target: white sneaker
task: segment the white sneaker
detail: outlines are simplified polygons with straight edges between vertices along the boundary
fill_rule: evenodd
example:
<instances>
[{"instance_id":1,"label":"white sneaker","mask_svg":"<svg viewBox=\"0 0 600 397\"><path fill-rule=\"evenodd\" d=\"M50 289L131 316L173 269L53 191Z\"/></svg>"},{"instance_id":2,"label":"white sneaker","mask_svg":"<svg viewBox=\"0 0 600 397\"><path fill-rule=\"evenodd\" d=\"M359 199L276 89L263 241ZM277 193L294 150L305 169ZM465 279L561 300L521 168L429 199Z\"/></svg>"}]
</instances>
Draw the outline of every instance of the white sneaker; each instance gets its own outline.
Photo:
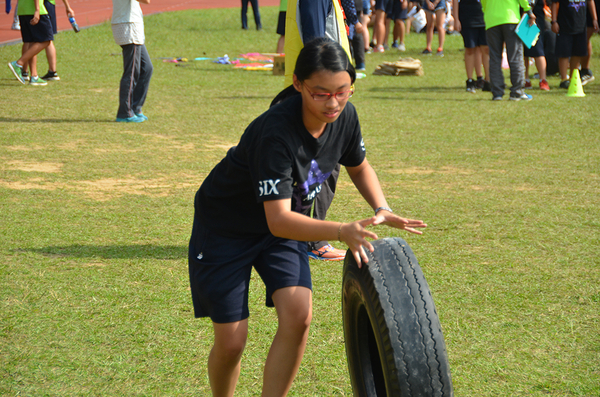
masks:
<instances>
[{"instance_id":1,"label":"white sneaker","mask_svg":"<svg viewBox=\"0 0 600 397\"><path fill-rule=\"evenodd\" d=\"M400 51L402 52L406 51L406 49L405 44L401 43L400 43L397 48L399 52Z\"/></svg>"}]
</instances>

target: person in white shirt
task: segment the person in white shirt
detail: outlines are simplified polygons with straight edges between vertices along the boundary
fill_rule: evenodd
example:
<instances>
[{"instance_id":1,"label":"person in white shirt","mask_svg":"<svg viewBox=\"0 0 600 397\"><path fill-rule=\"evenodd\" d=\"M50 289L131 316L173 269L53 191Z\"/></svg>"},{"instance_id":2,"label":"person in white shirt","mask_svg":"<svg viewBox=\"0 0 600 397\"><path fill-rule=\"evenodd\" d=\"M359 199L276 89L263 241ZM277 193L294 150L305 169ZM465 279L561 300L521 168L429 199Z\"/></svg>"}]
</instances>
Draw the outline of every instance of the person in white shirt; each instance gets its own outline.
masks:
<instances>
[{"instance_id":1,"label":"person in white shirt","mask_svg":"<svg viewBox=\"0 0 600 397\"><path fill-rule=\"evenodd\" d=\"M139 3L149 4L151 0L113 0L112 29L115 42L122 47L124 71L120 84L119 101L119 106L116 122L142 122L148 119L141 111L146 98L153 70L153 66L145 45L143 14Z\"/></svg>"}]
</instances>

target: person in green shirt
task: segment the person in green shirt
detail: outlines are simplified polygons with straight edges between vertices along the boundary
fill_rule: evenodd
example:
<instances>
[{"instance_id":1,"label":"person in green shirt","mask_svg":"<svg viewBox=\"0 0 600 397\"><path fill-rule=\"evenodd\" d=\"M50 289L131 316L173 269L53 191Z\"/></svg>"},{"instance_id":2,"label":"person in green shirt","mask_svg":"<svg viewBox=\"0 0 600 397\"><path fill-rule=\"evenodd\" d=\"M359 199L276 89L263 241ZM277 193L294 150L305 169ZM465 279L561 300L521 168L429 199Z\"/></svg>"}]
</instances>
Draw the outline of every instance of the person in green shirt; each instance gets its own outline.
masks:
<instances>
[{"instance_id":1,"label":"person in green shirt","mask_svg":"<svg viewBox=\"0 0 600 397\"><path fill-rule=\"evenodd\" d=\"M532 99L531 95L525 94L523 89L525 81L523 57L523 45L516 33L516 27L520 20L520 7L528 13L530 18L530 25L535 23L535 17L527 0L481 0L486 28L486 37L489 49L489 62L490 80L492 88L493 100L502 100L505 88L504 76L502 70L502 56L504 44L506 46L507 58L509 63L511 84L509 99L515 101Z\"/></svg>"},{"instance_id":2,"label":"person in green shirt","mask_svg":"<svg viewBox=\"0 0 600 397\"><path fill-rule=\"evenodd\" d=\"M50 18L42 0L20 0L18 3L18 12L21 29L21 34L23 42L22 56L17 61L9 62L8 66L19 81L24 85L23 71L25 66L29 64L31 72L30 85L46 85L47 83L38 77L36 61L36 55L47 47L53 39L53 32Z\"/></svg>"}]
</instances>

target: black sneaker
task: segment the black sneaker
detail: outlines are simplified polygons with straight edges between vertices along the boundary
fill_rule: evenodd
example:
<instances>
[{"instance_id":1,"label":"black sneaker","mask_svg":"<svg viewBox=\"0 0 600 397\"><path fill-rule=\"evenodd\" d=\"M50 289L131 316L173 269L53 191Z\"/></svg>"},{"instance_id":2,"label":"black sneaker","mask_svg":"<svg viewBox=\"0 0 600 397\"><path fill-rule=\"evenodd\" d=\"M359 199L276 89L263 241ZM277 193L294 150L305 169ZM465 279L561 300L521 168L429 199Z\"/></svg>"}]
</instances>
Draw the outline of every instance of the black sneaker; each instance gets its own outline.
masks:
<instances>
[{"instance_id":1,"label":"black sneaker","mask_svg":"<svg viewBox=\"0 0 600 397\"><path fill-rule=\"evenodd\" d=\"M484 82L483 86L482 91L486 92L490 92L492 91L492 87L490 82L486 80L484 80Z\"/></svg>"},{"instance_id":2,"label":"black sneaker","mask_svg":"<svg viewBox=\"0 0 600 397\"><path fill-rule=\"evenodd\" d=\"M422 51L421 54L424 55L432 55L432 51L428 49L426 49Z\"/></svg>"},{"instance_id":3,"label":"black sneaker","mask_svg":"<svg viewBox=\"0 0 600 397\"><path fill-rule=\"evenodd\" d=\"M476 93L476 82L472 79L468 79L466 82L466 91L470 93Z\"/></svg>"},{"instance_id":4,"label":"black sneaker","mask_svg":"<svg viewBox=\"0 0 600 397\"><path fill-rule=\"evenodd\" d=\"M562 80L559 86L559 88L567 89L569 88L570 80L564 80L563 82Z\"/></svg>"},{"instance_id":5,"label":"black sneaker","mask_svg":"<svg viewBox=\"0 0 600 397\"><path fill-rule=\"evenodd\" d=\"M60 78L57 73L58 72L48 71L46 75L42 76L41 78L46 81L59 81L60 79Z\"/></svg>"},{"instance_id":6,"label":"black sneaker","mask_svg":"<svg viewBox=\"0 0 600 397\"><path fill-rule=\"evenodd\" d=\"M591 82L595 80L595 78L593 75L592 71L589 69L581 69L580 77L581 79L582 86L586 85L586 84Z\"/></svg>"}]
</instances>

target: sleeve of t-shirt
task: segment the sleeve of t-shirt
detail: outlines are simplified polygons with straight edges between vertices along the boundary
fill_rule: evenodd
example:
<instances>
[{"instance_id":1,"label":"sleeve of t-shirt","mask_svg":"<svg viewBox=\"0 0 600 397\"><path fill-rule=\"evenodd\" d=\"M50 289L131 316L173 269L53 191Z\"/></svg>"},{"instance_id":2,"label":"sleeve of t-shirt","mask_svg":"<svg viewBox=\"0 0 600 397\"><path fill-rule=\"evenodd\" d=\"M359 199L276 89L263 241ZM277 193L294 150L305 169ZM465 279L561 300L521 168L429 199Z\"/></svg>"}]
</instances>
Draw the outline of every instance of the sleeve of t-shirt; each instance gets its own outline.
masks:
<instances>
[{"instance_id":1,"label":"sleeve of t-shirt","mask_svg":"<svg viewBox=\"0 0 600 397\"><path fill-rule=\"evenodd\" d=\"M293 189L292 185L293 183L292 171L293 157L283 139L275 134L271 134L269 138L263 139L257 147L249 155L250 175L257 202L285 199L292 197Z\"/></svg>"},{"instance_id":2,"label":"sleeve of t-shirt","mask_svg":"<svg viewBox=\"0 0 600 397\"><path fill-rule=\"evenodd\" d=\"M350 135L347 141L348 142L342 153L339 163L348 167L354 167L360 165L364 160L366 156L366 150L362 136L359 120L355 109L352 105L348 104L347 105L344 113L348 112L344 116L347 118L346 123L347 127L345 129Z\"/></svg>"}]
</instances>

